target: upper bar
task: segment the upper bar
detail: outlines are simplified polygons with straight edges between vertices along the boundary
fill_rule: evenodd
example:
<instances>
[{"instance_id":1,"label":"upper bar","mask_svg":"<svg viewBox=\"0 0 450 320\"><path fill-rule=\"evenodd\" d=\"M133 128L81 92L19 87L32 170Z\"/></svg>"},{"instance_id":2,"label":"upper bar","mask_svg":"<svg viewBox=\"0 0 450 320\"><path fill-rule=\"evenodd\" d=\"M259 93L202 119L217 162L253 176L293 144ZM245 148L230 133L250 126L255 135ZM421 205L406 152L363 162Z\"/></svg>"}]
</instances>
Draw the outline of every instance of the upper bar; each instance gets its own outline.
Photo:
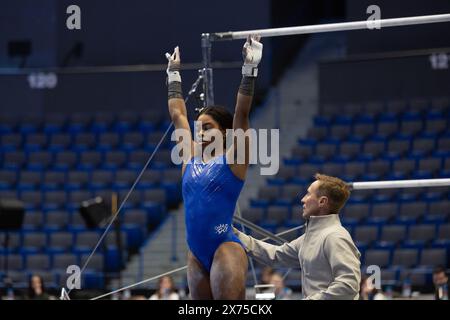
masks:
<instances>
[{"instance_id":1,"label":"upper bar","mask_svg":"<svg viewBox=\"0 0 450 320\"><path fill-rule=\"evenodd\" d=\"M431 187L450 186L450 178L443 178L441 179L432 179L410 180L405 180L383 181L359 182L354 182L349 184L353 190L372 189L404 188L425 187Z\"/></svg>"},{"instance_id":2,"label":"upper bar","mask_svg":"<svg viewBox=\"0 0 450 320\"><path fill-rule=\"evenodd\" d=\"M369 20L349 22L324 24L304 26L278 28L266 29L262 29L243 31L215 33L211 34L211 40L215 41L222 40L246 39L248 35L254 34L258 34L262 37L271 37L291 35L304 34L353 30L367 29L375 23L380 23L380 28L389 27L435 23L450 21L450 14L439 14L437 15L432 15L408 17L374 20Z\"/></svg>"}]
</instances>

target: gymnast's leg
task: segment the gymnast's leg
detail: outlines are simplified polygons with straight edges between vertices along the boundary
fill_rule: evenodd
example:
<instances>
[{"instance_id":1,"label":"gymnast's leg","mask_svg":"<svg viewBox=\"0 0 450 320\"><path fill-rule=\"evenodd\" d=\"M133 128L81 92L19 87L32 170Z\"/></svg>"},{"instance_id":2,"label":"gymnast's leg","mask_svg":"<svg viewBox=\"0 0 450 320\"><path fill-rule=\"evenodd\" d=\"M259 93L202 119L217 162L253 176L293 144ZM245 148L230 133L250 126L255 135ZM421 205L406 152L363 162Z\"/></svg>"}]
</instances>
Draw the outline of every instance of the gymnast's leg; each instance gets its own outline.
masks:
<instances>
[{"instance_id":1,"label":"gymnast's leg","mask_svg":"<svg viewBox=\"0 0 450 320\"><path fill-rule=\"evenodd\" d=\"M188 254L188 264L187 275L188 285L191 297L194 300L209 300L213 299L210 286L209 275L202 266L196 257L189 251Z\"/></svg>"},{"instance_id":2,"label":"gymnast's leg","mask_svg":"<svg viewBox=\"0 0 450 320\"><path fill-rule=\"evenodd\" d=\"M248 268L248 259L244 250L240 244L235 242L223 242L216 251L210 273L210 281L212 294L214 299L231 300L241 300L245 299L246 279Z\"/></svg>"}]
</instances>

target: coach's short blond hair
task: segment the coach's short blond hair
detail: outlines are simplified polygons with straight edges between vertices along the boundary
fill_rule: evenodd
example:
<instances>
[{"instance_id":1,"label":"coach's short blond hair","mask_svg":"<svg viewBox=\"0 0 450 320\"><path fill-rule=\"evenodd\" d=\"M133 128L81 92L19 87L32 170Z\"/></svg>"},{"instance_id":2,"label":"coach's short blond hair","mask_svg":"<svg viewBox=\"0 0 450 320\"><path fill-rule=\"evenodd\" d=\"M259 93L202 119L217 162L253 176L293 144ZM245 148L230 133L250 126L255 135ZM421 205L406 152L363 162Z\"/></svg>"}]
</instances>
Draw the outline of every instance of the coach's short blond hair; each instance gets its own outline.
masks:
<instances>
[{"instance_id":1,"label":"coach's short blond hair","mask_svg":"<svg viewBox=\"0 0 450 320\"><path fill-rule=\"evenodd\" d=\"M320 182L317 191L319 197L324 196L328 197L329 201L330 213L333 214L338 214L348 199L350 195L350 187L342 180L336 177L328 176L320 173L316 173L314 177L318 181Z\"/></svg>"}]
</instances>

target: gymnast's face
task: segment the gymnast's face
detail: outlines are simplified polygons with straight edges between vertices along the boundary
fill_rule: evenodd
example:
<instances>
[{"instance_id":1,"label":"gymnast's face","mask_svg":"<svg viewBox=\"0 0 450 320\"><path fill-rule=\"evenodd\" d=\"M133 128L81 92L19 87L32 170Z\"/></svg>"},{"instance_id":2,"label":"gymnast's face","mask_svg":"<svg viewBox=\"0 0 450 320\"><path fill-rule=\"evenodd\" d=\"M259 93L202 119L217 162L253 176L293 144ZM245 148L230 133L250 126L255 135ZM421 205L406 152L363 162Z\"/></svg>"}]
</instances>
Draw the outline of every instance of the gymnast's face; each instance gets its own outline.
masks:
<instances>
[{"instance_id":1,"label":"gymnast's face","mask_svg":"<svg viewBox=\"0 0 450 320\"><path fill-rule=\"evenodd\" d=\"M205 147L210 144L214 141L215 134L217 134L219 129L222 133L222 138L223 136L223 131L218 122L213 119L210 115L206 114L201 114L196 121L201 122L201 126L198 130L197 140L195 140L203 146L201 147Z\"/></svg>"},{"instance_id":2,"label":"gymnast's face","mask_svg":"<svg viewBox=\"0 0 450 320\"><path fill-rule=\"evenodd\" d=\"M307 220L310 216L314 216L319 215L320 211L320 205L319 207L320 198L317 193L320 181L316 181L310 185L305 196L301 199L301 203L303 204L303 218Z\"/></svg>"}]
</instances>

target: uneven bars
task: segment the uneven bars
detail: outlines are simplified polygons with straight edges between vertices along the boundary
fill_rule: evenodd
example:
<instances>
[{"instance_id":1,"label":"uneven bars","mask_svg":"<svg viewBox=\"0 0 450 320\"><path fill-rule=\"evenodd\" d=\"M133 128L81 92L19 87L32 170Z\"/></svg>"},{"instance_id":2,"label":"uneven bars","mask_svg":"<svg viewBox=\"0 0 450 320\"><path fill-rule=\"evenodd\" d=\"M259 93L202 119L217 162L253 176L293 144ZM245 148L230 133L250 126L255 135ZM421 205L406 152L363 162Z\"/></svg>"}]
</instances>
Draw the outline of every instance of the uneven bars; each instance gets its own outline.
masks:
<instances>
[{"instance_id":1,"label":"uneven bars","mask_svg":"<svg viewBox=\"0 0 450 320\"><path fill-rule=\"evenodd\" d=\"M450 186L450 178L444 178L440 179L429 179L407 180L381 181L359 182L355 182L347 184L354 190L377 189L403 188L426 187L433 187Z\"/></svg>"},{"instance_id":2,"label":"uneven bars","mask_svg":"<svg viewBox=\"0 0 450 320\"><path fill-rule=\"evenodd\" d=\"M279 244L283 244L287 241L285 240L253 223L239 216L235 215L233 218L233 222L241 224L250 229L266 237L279 243Z\"/></svg>"},{"instance_id":3,"label":"uneven bars","mask_svg":"<svg viewBox=\"0 0 450 320\"><path fill-rule=\"evenodd\" d=\"M187 265L169 271L141 281L133 284L128 285L119 289L106 293L96 297L89 299L92 300L97 300L121 291L132 288L145 283L155 280L159 279L164 276L166 275L170 275L187 269ZM303 228L307 225L305 224L298 226L278 233L273 235L273 236L277 237ZM270 239L273 237L266 237L260 240L261 241L265 241ZM283 240L283 243L288 242L285 240ZM62 292L66 291L63 287Z\"/></svg>"},{"instance_id":4,"label":"uneven bars","mask_svg":"<svg viewBox=\"0 0 450 320\"><path fill-rule=\"evenodd\" d=\"M264 29L260 29L244 31L226 32L214 33L210 34L210 40L214 41L243 39L252 34L258 34L262 37L271 37L291 35L304 34L353 30L369 29L376 25L381 28L411 25L437 23L450 21L450 14L438 14L436 15L417 16L386 19L357 21L351 22L335 23L314 25L291 27Z\"/></svg>"}]
</instances>

